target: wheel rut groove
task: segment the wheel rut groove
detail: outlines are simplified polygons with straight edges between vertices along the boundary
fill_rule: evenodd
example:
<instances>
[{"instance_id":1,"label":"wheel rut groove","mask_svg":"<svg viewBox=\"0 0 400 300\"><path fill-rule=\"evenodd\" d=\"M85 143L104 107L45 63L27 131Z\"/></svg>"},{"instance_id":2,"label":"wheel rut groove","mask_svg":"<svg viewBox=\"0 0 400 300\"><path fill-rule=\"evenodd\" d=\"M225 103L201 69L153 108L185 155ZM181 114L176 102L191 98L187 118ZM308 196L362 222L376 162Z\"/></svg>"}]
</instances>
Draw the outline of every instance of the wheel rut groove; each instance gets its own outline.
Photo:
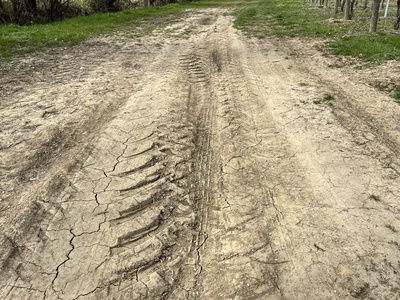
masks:
<instances>
[{"instance_id":1,"label":"wheel rut groove","mask_svg":"<svg viewBox=\"0 0 400 300\"><path fill-rule=\"evenodd\" d=\"M157 74L150 73L145 81L154 82L153 76L159 76L159 69L164 73L162 82L136 92L119 114L108 126L99 138L90 156L79 171L69 177L70 183L58 199L60 209L55 208L50 217L40 225L40 230L48 235L61 229L74 234L72 239L66 240L64 250L60 249L59 254L53 254L54 249L60 248L62 237L44 240L40 250L46 255L38 256L35 249L26 249L21 254L36 263L28 268L37 273L37 265L51 271L52 267L45 262L48 253L58 265L54 268L55 276L46 287L46 276L42 276L42 285L46 298L74 299L83 297L96 299L103 298L155 298L168 292L179 275L183 259L189 254L194 234L195 213L191 199L189 178L192 174L193 132L191 123L185 123L180 112L186 110L186 105L170 106L176 95L175 89L166 90L165 86L175 86L178 79L171 71L175 57L163 58L154 64ZM168 101L152 102L152 96L156 88ZM7 298L25 293L14 285ZM155 112L145 118L137 118L141 113L150 111ZM183 91L185 83L179 83ZM197 76L202 77L201 71ZM18 263L17 257L13 262Z\"/></svg>"}]
</instances>

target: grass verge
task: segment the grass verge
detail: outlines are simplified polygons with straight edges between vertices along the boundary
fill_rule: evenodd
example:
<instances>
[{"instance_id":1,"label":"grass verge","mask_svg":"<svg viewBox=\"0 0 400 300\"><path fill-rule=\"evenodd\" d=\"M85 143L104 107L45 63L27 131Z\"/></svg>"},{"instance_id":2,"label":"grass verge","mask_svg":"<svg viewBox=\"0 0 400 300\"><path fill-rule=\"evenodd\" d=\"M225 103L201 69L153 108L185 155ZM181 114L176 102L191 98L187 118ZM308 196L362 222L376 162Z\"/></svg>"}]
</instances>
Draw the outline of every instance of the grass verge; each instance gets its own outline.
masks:
<instances>
[{"instance_id":1,"label":"grass verge","mask_svg":"<svg viewBox=\"0 0 400 300\"><path fill-rule=\"evenodd\" d=\"M250 35L261 38L272 35L282 37L290 37L301 36L316 37L325 39L335 54L355 56L362 58L367 61L379 61L392 59L400 60L400 32L396 32L387 29L391 25L388 20L385 29L384 24L384 20L381 20L378 26L379 30L375 35L368 32L369 22L369 10L356 10L354 21L343 21L343 13L335 14L333 8L329 9L311 5L309 1L295 0L260 0L262 1L251 2L244 8L236 12L236 18L235 25Z\"/></svg>"},{"instance_id":2,"label":"grass verge","mask_svg":"<svg viewBox=\"0 0 400 300\"><path fill-rule=\"evenodd\" d=\"M398 86L395 86L393 93L393 96L396 100L396 102L400 103L400 85L396 85Z\"/></svg>"},{"instance_id":3,"label":"grass verge","mask_svg":"<svg viewBox=\"0 0 400 300\"><path fill-rule=\"evenodd\" d=\"M379 24L380 32L373 34L368 34L368 11L356 10L356 20L344 22L341 14L334 14L333 9L326 9L311 5L309 1L299 0L252 0L248 1L240 0L196 0L189 3L173 4L160 7L152 7L113 13L96 14L88 17L79 17L49 24L25 26L9 25L0 26L0 56L9 60L15 55L23 54L41 50L41 49L67 45L77 43L91 36L108 33L121 28L134 28L147 20L148 27L153 28L157 23L180 16L188 8L222 7L231 9L236 19L235 26L250 35L260 38L269 36L288 37L303 36L324 38L336 54L356 56L368 61L379 61L391 59L400 60L400 32L382 30L383 21Z\"/></svg>"},{"instance_id":4,"label":"grass verge","mask_svg":"<svg viewBox=\"0 0 400 300\"><path fill-rule=\"evenodd\" d=\"M195 0L191 2L176 3L163 6L142 8L113 13L99 13L89 16L82 16L47 24L33 24L28 26L10 25L0 25L0 59L11 60L13 56L26 54L48 48L71 45L78 43L89 37L112 32L119 29L128 29L134 31L136 27L145 25L147 30L141 30L142 34L146 34L157 26L161 26L169 20L175 19L183 15L186 9L191 8L220 7L226 7L232 9L236 9L247 4L242 0Z\"/></svg>"},{"instance_id":5,"label":"grass verge","mask_svg":"<svg viewBox=\"0 0 400 300\"><path fill-rule=\"evenodd\" d=\"M101 13L86 17L83 16L47 24L36 24L28 26L8 25L0 26L0 54L4 59L9 60L15 55L19 55L37 51L47 48L75 44L89 37L111 32L117 29L125 28L129 26L134 27L139 26L144 21L151 20L148 25L152 27L157 26L157 22L163 22L167 19L179 16L183 11L183 6L178 4L172 4L166 6L158 7L154 7L132 10L128 10L116 13Z\"/></svg>"}]
</instances>

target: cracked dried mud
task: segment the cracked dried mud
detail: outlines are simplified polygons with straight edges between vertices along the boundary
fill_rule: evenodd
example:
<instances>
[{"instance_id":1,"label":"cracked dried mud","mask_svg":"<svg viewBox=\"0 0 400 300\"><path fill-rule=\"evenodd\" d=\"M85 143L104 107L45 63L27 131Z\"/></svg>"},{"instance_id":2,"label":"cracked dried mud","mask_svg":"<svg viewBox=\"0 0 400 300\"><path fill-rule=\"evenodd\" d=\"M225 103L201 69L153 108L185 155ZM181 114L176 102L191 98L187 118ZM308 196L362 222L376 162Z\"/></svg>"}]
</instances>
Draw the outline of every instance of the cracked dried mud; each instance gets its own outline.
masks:
<instances>
[{"instance_id":1,"label":"cracked dried mud","mask_svg":"<svg viewBox=\"0 0 400 300\"><path fill-rule=\"evenodd\" d=\"M399 299L400 293L400 106L388 96L374 88L368 74L383 78L400 72L397 61L378 66L337 67L339 59L321 51L321 42L295 39L250 39L232 27L233 19L217 8L187 11L186 17L145 37L133 37L127 31L92 39L74 47L61 48L21 59L13 68L4 67L8 74L0 78L0 240L0 299ZM324 101L324 95L334 95Z\"/></svg>"}]
</instances>

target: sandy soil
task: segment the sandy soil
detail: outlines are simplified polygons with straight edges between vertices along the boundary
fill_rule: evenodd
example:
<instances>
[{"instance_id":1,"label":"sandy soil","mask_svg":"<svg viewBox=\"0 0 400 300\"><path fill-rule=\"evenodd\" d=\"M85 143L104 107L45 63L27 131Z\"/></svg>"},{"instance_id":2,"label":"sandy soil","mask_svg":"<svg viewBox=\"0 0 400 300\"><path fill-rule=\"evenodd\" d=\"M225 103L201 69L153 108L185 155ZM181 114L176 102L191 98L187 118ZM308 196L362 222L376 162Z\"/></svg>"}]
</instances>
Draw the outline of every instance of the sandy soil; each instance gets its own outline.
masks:
<instances>
[{"instance_id":1,"label":"sandy soil","mask_svg":"<svg viewBox=\"0 0 400 300\"><path fill-rule=\"evenodd\" d=\"M7 75L0 78L0 233L0 299L398 299L400 294L400 106L384 92L377 89L377 82L398 82L399 62L388 62L377 67L328 55L321 42L309 40L248 39L232 27L232 18L215 9L188 12L186 18L144 38L133 37L128 31L91 40L72 48L59 49L25 58L12 66L2 65Z\"/></svg>"}]
</instances>

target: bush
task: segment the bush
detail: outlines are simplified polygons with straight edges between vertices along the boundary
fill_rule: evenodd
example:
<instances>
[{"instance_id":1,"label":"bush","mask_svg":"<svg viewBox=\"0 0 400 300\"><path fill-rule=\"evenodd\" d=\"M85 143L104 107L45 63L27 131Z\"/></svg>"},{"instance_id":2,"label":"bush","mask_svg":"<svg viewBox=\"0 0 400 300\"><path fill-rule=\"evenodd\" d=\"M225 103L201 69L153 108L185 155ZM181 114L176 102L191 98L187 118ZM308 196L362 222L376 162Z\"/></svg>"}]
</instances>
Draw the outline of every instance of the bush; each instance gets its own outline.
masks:
<instances>
[{"instance_id":1,"label":"bush","mask_svg":"<svg viewBox=\"0 0 400 300\"><path fill-rule=\"evenodd\" d=\"M9 2L7 3L5 3L1 0L0 1L0 24L8 23L11 22L10 15L10 7Z\"/></svg>"},{"instance_id":2,"label":"bush","mask_svg":"<svg viewBox=\"0 0 400 300\"><path fill-rule=\"evenodd\" d=\"M117 6L116 4L117 0L92 0L90 3L90 5L91 9L95 12L114 12L118 10Z\"/></svg>"},{"instance_id":3,"label":"bush","mask_svg":"<svg viewBox=\"0 0 400 300\"><path fill-rule=\"evenodd\" d=\"M12 0L8 1L0 0L0 24L12 23L20 25L25 25L35 23L41 23L61 20L67 17L73 17L81 15L88 15L87 9L69 0Z\"/></svg>"},{"instance_id":4,"label":"bush","mask_svg":"<svg viewBox=\"0 0 400 300\"><path fill-rule=\"evenodd\" d=\"M54 21L63 19L65 17L65 13L69 10L70 4L70 0L42 0L42 15L46 21Z\"/></svg>"},{"instance_id":5,"label":"bush","mask_svg":"<svg viewBox=\"0 0 400 300\"><path fill-rule=\"evenodd\" d=\"M28 5L27 1L23 0L11 0L11 11L10 16L11 22L22 25L22 24L26 24L30 22L33 18L34 16L32 11L30 11L30 7Z\"/></svg>"},{"instance_id":6,"label":"bush","mask_svg":"<svg viewBox=\"0 0 400 300\"><path fill-rule=\"evenodd\" d=\"M26 25L34 23L40 23L58 21L63 19L98 12L115 12L140 6L155 6L164 5L169 3L180 2L175 0L83 0L79 1L69 0L0 0L0 24L8 23L12 23L20 25Z\"/></svg>"}]
</instances>

